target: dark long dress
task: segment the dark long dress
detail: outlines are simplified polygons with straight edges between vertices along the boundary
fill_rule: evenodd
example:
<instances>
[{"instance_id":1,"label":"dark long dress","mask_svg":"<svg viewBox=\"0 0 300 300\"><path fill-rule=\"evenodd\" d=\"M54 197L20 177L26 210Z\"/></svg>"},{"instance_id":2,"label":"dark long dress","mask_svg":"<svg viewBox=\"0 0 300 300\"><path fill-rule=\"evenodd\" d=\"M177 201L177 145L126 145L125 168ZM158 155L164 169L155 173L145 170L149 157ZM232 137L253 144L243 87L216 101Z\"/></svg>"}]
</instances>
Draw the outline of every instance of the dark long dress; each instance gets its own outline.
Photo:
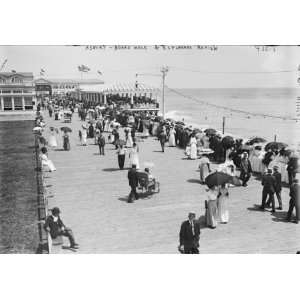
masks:
<instances>
[{"instance_id":1,"label":"dark long dress","mask_svg":"<svg viewBox=\"0 0 300 300\"><path fill-rule=\"evenodd\" d=\"M63 137L63 146L65 151L69 151L70 150L70 146L69 137L66 133Z\"/></svg>"}]
</instances>

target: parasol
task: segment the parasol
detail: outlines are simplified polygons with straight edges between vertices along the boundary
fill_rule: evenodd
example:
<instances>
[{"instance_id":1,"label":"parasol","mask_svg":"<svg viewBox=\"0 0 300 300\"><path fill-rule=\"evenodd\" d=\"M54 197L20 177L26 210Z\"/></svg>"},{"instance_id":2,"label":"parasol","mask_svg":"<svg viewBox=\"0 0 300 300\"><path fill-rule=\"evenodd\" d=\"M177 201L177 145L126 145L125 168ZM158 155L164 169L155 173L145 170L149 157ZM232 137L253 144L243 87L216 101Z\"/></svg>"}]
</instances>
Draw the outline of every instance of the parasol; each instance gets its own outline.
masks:
<instances>
[{"instance_id":1,"label":"parasol","mask_svg":"<svg viewBox=\"0 0 300 300\"><path fill-rule=\"evenodd\" d=\"M222 144L224 148L230 148L234 146L234 138L230 136L225 136L222 140Z\"/></svg>"},{"instance_id":2,"label":"parasol","mask_svg":"<svg viewBox=\"0 0 300 300\"><path fill-rule=\"evenodd\" d=\"M249 142L250 146L251 145L258 143L265 143L266 141L267 140L261 137L256 137L258 136L250 138L248 142Z\"/></svg>"},{"instance_id":3,"label":"parasol","mask_svg":"<svg viewBox=\"0 0 300 300\"><path fill-rule=\"evenodd\" d=\"M209 188L213 187L214 186L219 186L226 183L231 183L232 181L232 176L231 176L228 174L223 172L219 172L217 171L215 172L210 174L206 177L205 182Z\"/></svg>"},{"instance_id":4,"label":"parasol","mask_svg":"<svg viewBox=\"0 0 300 300\"><path fill-rule=\"evenodd\" d=\"M268 151L269 149L274 150L279 150L283 148L286 148L288 145L284 143L280 142L272 142L268 143L265 147L265 151Z\"/></svg>"},{"instance_id":5,"label":"parasol","mask_svg":"<svg viewBox=\"0 0 300 300\"><path fill-rule=\"evenodd\" d=\"M60 131L68 132L72 132L72 129L66 126L59 128L62 130Z\"/></svg>"},{"instance_id":6,"label":"parasol","mask_svg":"<svg viewBox=\"0 0 300 300\"><path fill-rule=\"evenodd\" d=\"M214 135L218 132L216 130L212 128L209 128L203 131L208 135Z\"/></svg>"}]
</instances>

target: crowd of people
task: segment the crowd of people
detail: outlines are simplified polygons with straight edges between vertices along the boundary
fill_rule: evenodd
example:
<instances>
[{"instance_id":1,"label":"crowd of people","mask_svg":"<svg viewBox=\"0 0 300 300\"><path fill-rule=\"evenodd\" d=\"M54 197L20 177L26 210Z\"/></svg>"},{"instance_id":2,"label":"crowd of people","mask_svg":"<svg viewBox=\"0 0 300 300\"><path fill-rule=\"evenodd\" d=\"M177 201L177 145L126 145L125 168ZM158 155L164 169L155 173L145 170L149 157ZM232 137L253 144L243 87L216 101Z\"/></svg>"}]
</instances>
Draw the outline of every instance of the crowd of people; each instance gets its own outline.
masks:
<instances>
[{"instance_id":1,"label":"crowd of people","mask_svg":"<svg viewBox=\"0 0 300 300\"><path fill-rule=\"evenodd\" d=\"M105 107L89 103L76 103L72 101L54 101L45 106L49 112L49 117L53 117L53 111L59 112L66 108L73 113L77 111L79 117L83 124L78 134L81 146L88 146L87 140L92 139L99 148L99 155L105 155L105 144L110 143L115 146L118 166L121 171L125 168L127 156L129 169L127 177L130 188L128 202L131 203L140 198L137 189L140 184L139 173L146 174L149 186L155 186L156 180L148 167L142 173L139 157L139 140L151 136L156 137L160 144L163 153L167 143L169 147L178 147L183 149L189 159L194 160L199 159L200 183L205 185L207 177L212 173L211 162L218 163L217 171L240 179L240 185L246 188L252 174L257 171L256 162L254 158L258 157L257 153L262 153L262 147L261 143L246 142L241 139L223 135L211 128L194 128L185 124L184 121L175 121L171 119L164 119L151 110L147 111L132 112L123 109L125 104L117 103L110 99ZM300 221L299 185L296 175L298 171L298 158L286 146L274 147L267 148L261 159L260 172L262 176L262 201L260 209L264 210L272 205L272 212L283 209L281 194L283 177L287 177L290 190L290 201L286 219L291 222L293 209L296 209L296 222ZM216 228L218 224L225 224L229 222L229 211L228 207L229 189L232 183L227 182L208 188L205 204L205 218L207 227ZM187 221L182 224L180 232L180 251L184 253L198 253L200 228L195 218L195 213L190 213ZM59 132L56 128L50 128L48 147L57 147L57 136ZM46 146L40 155L44 165L48 167L50 171L56 170L52 162L48 159ZM62 130L63 150L70 150L69 130ZM125 136L123 140L119 137L123 126ZM36 126L43 122L39 115ZM278 201L278 207L275 209L275 194Z\"/></svg>"}]
</instances>

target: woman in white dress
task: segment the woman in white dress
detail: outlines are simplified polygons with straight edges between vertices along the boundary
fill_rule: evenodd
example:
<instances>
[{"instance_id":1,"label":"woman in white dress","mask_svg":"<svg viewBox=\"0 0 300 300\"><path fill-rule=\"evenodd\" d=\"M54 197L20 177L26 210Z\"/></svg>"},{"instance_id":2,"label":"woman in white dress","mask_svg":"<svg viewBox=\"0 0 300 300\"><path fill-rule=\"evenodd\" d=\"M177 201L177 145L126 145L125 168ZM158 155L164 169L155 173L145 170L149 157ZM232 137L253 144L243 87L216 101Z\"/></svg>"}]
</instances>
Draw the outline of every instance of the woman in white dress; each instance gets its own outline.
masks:
<instances>
[{"instance_id":1,"label":"woman in white dress","mask_svg":"<svg viewBox=\"0 0 300 300\"><path fill-rule=\"evenodd\" d=\"M222 223L228 223L229 219L228 201L229 195L228 189L224 183L219 190L219 193L217 201L218 212L219 220Z\"/></svg>"},{"instance_id":2,"label":"woman in white dress","mask_svg":"<svg viewBox=\"0 0 300 300\"><path fill-rule=\"evenodd\" d=\"M190 159L197 159L197 141L194 134L193 133L190 139L191 150Z\"/></svg>"},{"instance_id":3,"label":"woman in white dress","mask_svg":"<svg viewBox=\"0 0 300 300\"><path fill-rule=\"evenodd\" d=\"M131 132L131 128L128 128L128 132L126 142L126 147L128 148L132 148L133 144L133 142Z\"/></svg>"},{"instance_id":4,"label":"woman in white dress","mask_svg":"<svg viewBox=\"0 0 300 300\"><path fill-rule=\"evenodd\" d=\"M44 146L41 150L40 158L41 160L42 167L46 167L50 172L56 171L56 169L53 163L50 159L49 160L47 154L47 150Z\"/></svg>"},{"instance_id":5,"label":"woman in white dress","mask_svg":"<svg viewBox=\"0 0 300 300\"><path fill-rule=\"evenodd\" d=\"M54 148L57 147L56 131L55 130L52 126L50 129L50 135L48 139L48 144L49 146Z\"/></svg>"},{"instance_id":6,"label":"woman in white dress","mask_svg":"<svg viewBox=\"0 0 300 300\"><path fill-rule=\"evenodd\" d=\"M136 169L137 169L141 168L139 166L139 158L138 154L139 150L137 144L135 143L133 143L133 146L129 154L130 162L130 167L132 167L132 165L136 165Z\"/></svg>"},{"instance_id":7,"label":"woman in white dress","mask_svg":"<svg viewBox=\"0 0 300 300\"><path fill-rule=\"evenodd\" d=\"M109 127L110 123L109 119L106 119L105 121L104 128L104 132L109 132Z\"/></svg>"},{"instance_id":8,"label":"woman in white dress","mask_svg":"<svg viewBox=\"0 0 300 300\"><path fill-rule=\"evenodd\" d=\"M213 187L207 191L207 199L209 199L205 202L206 204L206 211L205 216L206 220L206 224L208 227L215 228L217 227L218 213L217 202L218 192L219 194L217 187Z\"/></svg>"},{"instance_id":9,"label":"woman in white dress","mask_svg":"<svg viewBox=\"0 0 300 300\"><path fill-rule=\"evenodd\" d=\"M82 126L82 135L81 139L82 143L83 146L87 146L87 128L84 126Z\"/></svg>"},{"instance_id":10,"label":"woman in white dress","mask_svg":"<svg viewBox=\"0 0 300 300\"><path fill-rule=\"evenodd\" d=\"M175 130L172 126L169 133L169 147L174 147L176 146L175 137Z\"/></svg>"},{"instance_id":11,"label":"woman in white dress","mask_svg":"<svg viewBox=\"0 0 300 300\"><path fill-rule=\"evenodd\" d=\"M205 179L209 174L211 171L210 166L210 162L208 157L204 153L200 159L199 163L200 175L200 183L205 183Z\"/></svg>"}]
</instances>

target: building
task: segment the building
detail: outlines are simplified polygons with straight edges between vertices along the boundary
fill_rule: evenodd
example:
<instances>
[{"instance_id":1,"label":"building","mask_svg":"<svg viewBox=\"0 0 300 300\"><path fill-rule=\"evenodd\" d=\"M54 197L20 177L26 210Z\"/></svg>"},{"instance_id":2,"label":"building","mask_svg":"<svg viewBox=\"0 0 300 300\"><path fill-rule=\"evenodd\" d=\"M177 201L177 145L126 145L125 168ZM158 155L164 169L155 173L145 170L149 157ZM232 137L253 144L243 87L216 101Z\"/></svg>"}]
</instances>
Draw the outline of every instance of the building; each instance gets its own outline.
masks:
<instances>
[{"instance_id":1,"label":"building","mask_svg":"<svg viewBox=\"0 0 300 300\"><path fill-rule=\"evenodd\" d=\"M64 95L68 94L73 93L80 89L80 87L87 85L91 86L92 85L96 85L103 84L104 82L98 79L53 79L39 78L35 80L36 92L38 97L45 96L55 96Z\"/></svg>"},{"instance_id":2,"label":"building","mask_svg":"<svg viewBox=\"0 0 300 300\"><path fill-rule=\"evenodd\" d=\"M4 111L31 110L35 109L36 101L34 80L33 73L27 72L0 72L0 111Z\"/></svg>"}]
</instances>

